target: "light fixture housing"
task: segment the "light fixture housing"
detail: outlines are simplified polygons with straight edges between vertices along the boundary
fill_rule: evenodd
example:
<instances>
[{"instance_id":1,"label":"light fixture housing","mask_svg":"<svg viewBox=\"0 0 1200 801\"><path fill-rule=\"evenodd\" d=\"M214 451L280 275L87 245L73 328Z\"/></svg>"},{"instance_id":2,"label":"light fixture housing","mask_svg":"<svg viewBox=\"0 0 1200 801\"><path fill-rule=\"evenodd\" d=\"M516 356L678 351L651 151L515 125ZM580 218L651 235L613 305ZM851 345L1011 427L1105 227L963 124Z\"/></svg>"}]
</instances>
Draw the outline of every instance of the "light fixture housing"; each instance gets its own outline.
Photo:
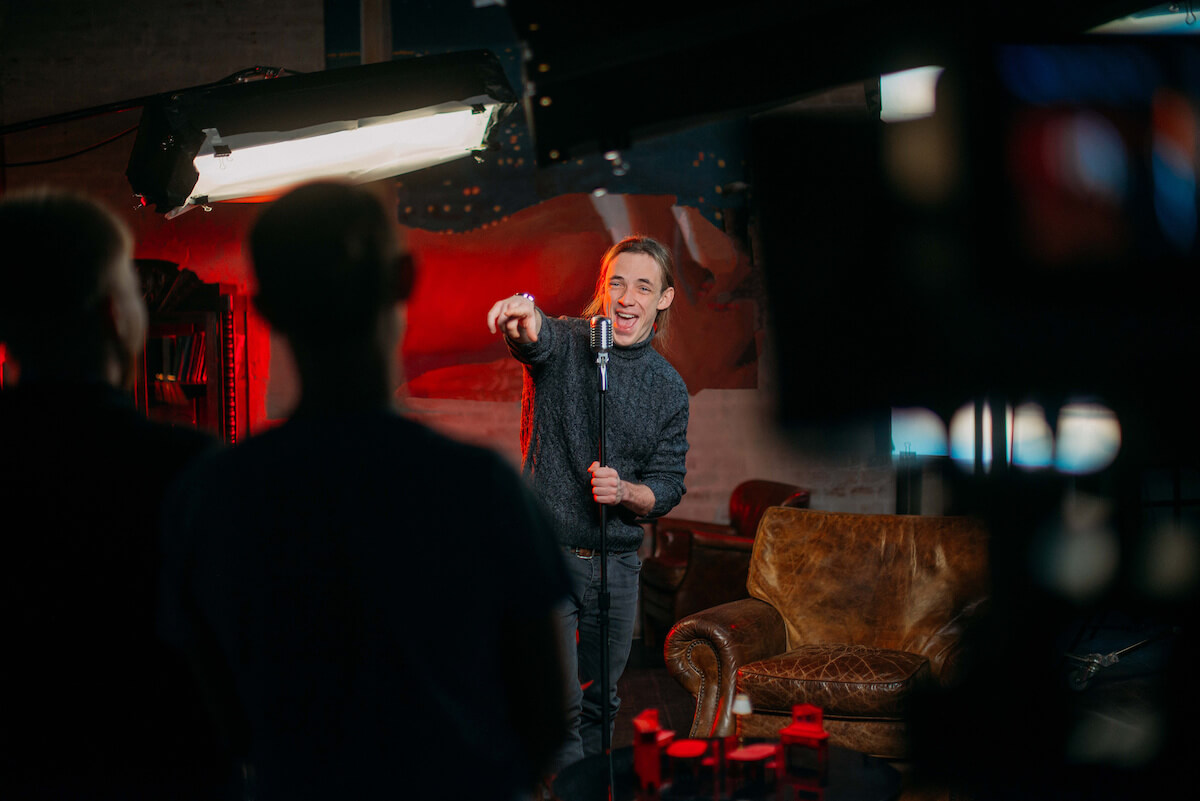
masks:
<instances>
[{"instance_id":1,"label":"light fixture housing","mask_svg":"<svg viewBox=\"0 0 1200 801\"><path fill-rule=\"evenodd\" d=\"M224 200L276 195L299 183L322 178L339 178L358 183L392 177L495 148L497 125L515 106L517 99L496 56L488 51L477 50L423 57L165 94L145 106L126 174L135 194L170 218L193 207Z\"/></svg>"}]
</instances>

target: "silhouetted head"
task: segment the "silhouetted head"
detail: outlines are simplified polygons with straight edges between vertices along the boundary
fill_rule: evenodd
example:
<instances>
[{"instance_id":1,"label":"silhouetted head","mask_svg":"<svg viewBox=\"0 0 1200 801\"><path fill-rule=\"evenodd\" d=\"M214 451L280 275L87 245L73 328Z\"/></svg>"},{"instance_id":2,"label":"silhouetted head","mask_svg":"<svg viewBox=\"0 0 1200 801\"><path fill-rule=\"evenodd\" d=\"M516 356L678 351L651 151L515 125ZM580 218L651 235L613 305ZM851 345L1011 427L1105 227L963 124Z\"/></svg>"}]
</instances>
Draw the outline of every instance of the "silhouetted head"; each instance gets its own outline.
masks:
<instances>
[{"instance_id":1,"label":"silhouetted head","mask_svg":"<svg viewBox=\"0 0 1200 801\"><path fill-rule=\"evenodd\" d=\"M250 246L257 286L255 304L268 323L297 347L324 350L346 344L360 345L377 336L381 316L410 295L413 277L411 259L400 253L393 223L376 197L367 189L337 182L316 182L299 187L273 203L261 215L251 231Z\"/></svg>"},{"instance_id":2,"label":"silhouetted head","mask_svg":"<svg viewBox=\"0 0 1200 801\"><path fill-rule=\"evenodd\" d=\"M90 198L65 190L41 188L11 193L0 199L0 239L7 251L0 263L0 336L19 365L23 379L102 380L126 389L132 386L137 358L143 348L148 316L132 261L132 238L125 224L106 208Z\"/></svg>"}]
</instances>

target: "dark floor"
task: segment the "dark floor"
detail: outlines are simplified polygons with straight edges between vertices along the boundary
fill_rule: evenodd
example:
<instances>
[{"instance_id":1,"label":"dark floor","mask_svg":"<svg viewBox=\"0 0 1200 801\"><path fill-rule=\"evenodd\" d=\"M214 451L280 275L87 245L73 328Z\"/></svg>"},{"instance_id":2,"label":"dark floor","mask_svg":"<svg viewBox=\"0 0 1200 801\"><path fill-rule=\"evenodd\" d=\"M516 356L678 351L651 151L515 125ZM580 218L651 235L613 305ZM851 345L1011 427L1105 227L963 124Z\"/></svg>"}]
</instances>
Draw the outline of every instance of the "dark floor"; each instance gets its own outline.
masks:
<instances>
[{"instance_id":1,"label":"dark floor","mask_svg":"<svg viewBox=\"0 0 1200 801\"><path fill-rule=\"evenodd\" d=\"M647 708L658 708L660 723L664 729L676 731L678 737L686 737L690 729L695 707L694 698L670 676L662 663L661 654L647 653L640 639L635 639L628 666L618 682L618 695L622 702L616 718L612 740L613 748L633 745L633 717Z\"/></svg>"}]
</instances>

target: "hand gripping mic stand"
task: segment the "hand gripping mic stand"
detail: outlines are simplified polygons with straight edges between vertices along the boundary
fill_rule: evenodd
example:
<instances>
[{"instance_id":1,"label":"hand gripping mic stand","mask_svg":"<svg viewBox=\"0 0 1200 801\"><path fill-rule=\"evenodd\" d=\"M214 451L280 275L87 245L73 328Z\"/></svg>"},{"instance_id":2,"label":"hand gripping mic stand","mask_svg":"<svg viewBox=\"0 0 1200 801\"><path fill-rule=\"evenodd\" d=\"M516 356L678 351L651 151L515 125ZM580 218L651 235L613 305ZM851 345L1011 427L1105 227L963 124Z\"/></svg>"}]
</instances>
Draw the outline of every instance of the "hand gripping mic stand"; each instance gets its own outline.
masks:
<instances>
[{"instance_id":1,"label":"hand gripping mic stand","mask_svg":"<svg viewBox=\"0 0 1200 801\"><path fill-rule=\"evenodd\" d=\"M601 648L600 654L601 742L606 764L606 774L608 785L608 798L612 799L613 783L609 702L610 694L609 657L609 618L610 598L607 579L607 525L606 504L600 504L600 586L598 601ZM595 316L590 319L590 346L596 357L599 373L599 466L606 467L605 441L606 437L605 398L607 390L607 365L613 340L612 322L609 317Z\"/></svg>"}]
</instances>

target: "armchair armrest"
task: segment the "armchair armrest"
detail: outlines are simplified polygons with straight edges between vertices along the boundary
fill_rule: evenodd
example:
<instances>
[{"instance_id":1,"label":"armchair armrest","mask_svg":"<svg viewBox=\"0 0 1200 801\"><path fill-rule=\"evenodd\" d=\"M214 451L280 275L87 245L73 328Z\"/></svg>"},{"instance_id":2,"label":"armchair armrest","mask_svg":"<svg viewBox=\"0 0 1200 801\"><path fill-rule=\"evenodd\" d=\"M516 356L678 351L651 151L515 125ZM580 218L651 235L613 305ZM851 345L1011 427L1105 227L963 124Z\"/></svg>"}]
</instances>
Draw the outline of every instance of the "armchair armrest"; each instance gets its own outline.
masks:
<instances>
[{"instance_id":1,"label":"armchair armrest","mask_svg":"<svg viewBox=\"0 0 1200 801\"><path fill-rule=\"evenodd\" d=\"M656 527L660 534L666 531L719 533L723 534L736 535L737 530L732 526L728 524L691 520L679 518L665 517L656 520Z\"/></svg>"},{"instance_id":2,"label":"armchair armrest","mask_svg":"<svg viewBox=\"0 0 1200 801\"><path fill-rule=\"evenodd\" d=\"M989 605L988 598L980 598L966 605L962 612L928 635L926 642L922 643L919 652L929 660L933 674L941 685L949 687L958 684L969 667L971 656L969 634Z\"/></svg>"},{"instance_id":3,"label":"armchair armrest","mask_svg":"<svg viewBox=\"0 0 1200 801\"><path fill-rule=\"evenodd\" d=\"M711 608L680 620L668 635L664 651L665 664L673 677L696 698L696 708L689 737L724 736L735 732L731 708L736 688L736 672L739 666L785 652L787 647L785 626L782 618L772 606L760 600L747 598Z\"/></svg>"},{"instance_id":4,"label":"armchair armrest","mask_svg":"<svg viewBox=\"0 0 1200 801\"><path fill-rule=\"evenodd\" d=\"M691 530L691 546L693 550L702 547L721 550L732 550L747 553L751 553L755 540L739 536L731 527L720 527L724 530L698 528Z\"/></svg>"},{"instance_id":5,"label":"armchair armrest","mask_svg":"<svg viewBox=\"0 0 1200 801\"><path fill-rule=\"evenodd\" d=\"M736 537L736 529L727 524L711 523L677 518L665 517L654 521L654 532L655 542L652 556L662 560L682 563L687 561L692 538L697 534L717 534Z\"/></svg>"}]
</instances>

